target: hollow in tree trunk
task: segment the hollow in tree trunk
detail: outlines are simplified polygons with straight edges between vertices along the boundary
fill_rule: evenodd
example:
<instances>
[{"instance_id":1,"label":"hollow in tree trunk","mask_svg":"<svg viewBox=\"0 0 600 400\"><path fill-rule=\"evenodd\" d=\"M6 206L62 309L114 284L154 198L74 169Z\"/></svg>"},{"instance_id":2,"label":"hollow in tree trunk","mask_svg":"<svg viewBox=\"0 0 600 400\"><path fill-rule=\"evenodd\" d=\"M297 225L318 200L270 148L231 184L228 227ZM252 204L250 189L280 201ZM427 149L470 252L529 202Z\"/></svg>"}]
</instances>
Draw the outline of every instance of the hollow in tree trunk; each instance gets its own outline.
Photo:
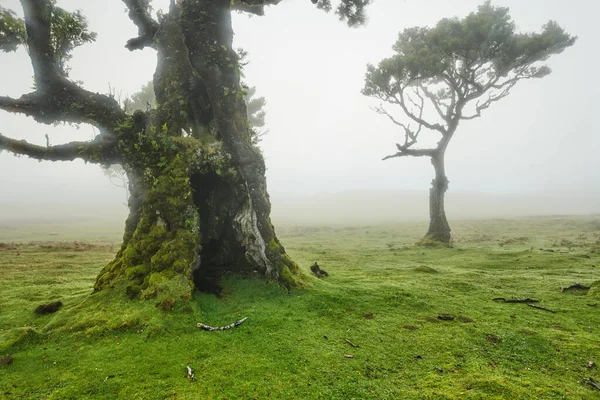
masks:
<instances>
[{"instance_id":1,"label":"hollow in tree trunk","mask_svg":"<svg viewBox=\"0 0 600 400\"><path fill-rule=\"evenodd\" d=\"M438 151L430 158L435 171L435 176L432 182L429 198L430 222L429 228L424 239L444 243L449 243L451 238L451 230L446 217L444 201L446 191L447 191L449 182L445 174L444 155L444 151Z\"/></svg>"},{"instance_id":2,"label":"hollow in tree trunk","mask_svg":"<svg viewBox=\"0 0 600 400\"><path fill-rule=\"evenodd\" d=\"M115 259L101 271L95 284L96 292L113 286L123 288L129 296L187 298L194 287L218 293L218 278L225 271L258 273L267 278L275 279L289 289L297 284L298 267L287 255L276 235L270 220L270 202L266 187L264 160L259 150L252 145L239 71L238 57L232 47L231 0L187 0L179 4L173 2L154 39L158 53L158 64L154 79L157 109L147 112L137 111L132 117L121 121L118 132L120 161L130 176L130 215L127 222L122 246Z\"/></svg>"}]
</instances>

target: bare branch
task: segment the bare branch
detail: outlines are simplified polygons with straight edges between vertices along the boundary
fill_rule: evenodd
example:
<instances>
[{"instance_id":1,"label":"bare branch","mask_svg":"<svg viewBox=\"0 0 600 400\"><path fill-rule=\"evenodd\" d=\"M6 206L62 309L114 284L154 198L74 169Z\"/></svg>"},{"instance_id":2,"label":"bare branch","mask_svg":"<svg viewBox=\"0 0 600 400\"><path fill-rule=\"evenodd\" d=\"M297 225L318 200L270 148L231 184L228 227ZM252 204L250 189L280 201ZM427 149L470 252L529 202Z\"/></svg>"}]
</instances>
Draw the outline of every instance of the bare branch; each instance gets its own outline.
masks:
<instances>
[{"instance_id":1,"label":"bare branch","mask_svg":"<svg viewBox=\"0 0 600 400\"><path fill-rule=\"evenodd\" d=\"M129 39L125 47L131 51L136 50L140 50L146 47L154 47L154 38L159 28L159 23L152 18L149 11L147 0L123 0L129 11L129 17L138 28L138 37L136 38Z\"/></svg>"},{"instance_id":2,"label":"bare branch","mask_svg":"<svg viewBox=\"0 0 600 400\"><path fill-rule=\"evenodd\" d=\"M87 162L96 163L104 163L116 161L114 150L116 146L116 140L108 135L100 135L91 141L85 142L74 141L66 144L51 146L41 146L32 144L24 140L18 140L12 139L0 134L0 150L6 150L18 155L25 155L38 160L61 161L71 161L75 159L81 159Z\"/></svg>"},{"instance_id":3,"label":"bare branch","mask_svg":"<svg viewBox=\"0 0 600 400\"><path fill-rule=\"evenodd\" d=\"M448 108L446 113L444 113L439 105L438 99L421 83L419 83L419 87L424 93L426 97L430 100L438 114L445 122L449 118L450 108Z\"/></svg>"},{"instance_id":4,"label":"bare branch","mask_svg":"<svg viewBox=\"0 0 600 400\"><path fill-rule=\"evenodd\" d=\"M422 117L423 108L421 106L419 117L410 111L405 102L404 95L404 91L406 87L403 88L400 88L399 93L400 96L392 96L394 100L390 101L399 105L407 116L419 124L431 130L437 131L444 135L446 134L446 130L442 125L438 124L432 124L425 121Z\"/></svg>"},{"instance_id":5,"label":"bare branch","mask_svg":"<svg viewBox=\"0 0 600 400\"><path fill-rule=\"evenodd\" d=\"M415 132L410 129L410 125L406 125L398 121L388 112L384 109L382 105L378 107L372 109L382 115L386 116L395 124L403 129L405 133L405 142L403 147L408 148L416 143L418 136L421 131L422 125L419 125L419 129Z\"/></svg>"},{"instance_id":6,"label":"bare branch","mask_svg":"<svg viewBox=\"0 0 600 400\"><path fill-rule=\"evenodd\" d=\"M516 84L520 79L511 79L497 86L504 89L498 93L490 93L487 98L483 103L477 102L475 112L473 115L467 116L461 116L460 119L467 120L471 120L480 117L482 111L488 108L491 104L500 100L509 95L510 91Z\"/></svg>"},{"instance_id":7,"label":"bare branch","mask_svg":"<svg viewBox=\"0 0 600 400\"><path fill-rule=\"evenodd\" d=\"M411 149L405 148L397 143L396 145L399 150L398 152L392 155L387 156L382 159L384 161L393 158L403 157L407 156L420 157L433 157L437 151L437 149Z\"/></svg>"}]
</instances>

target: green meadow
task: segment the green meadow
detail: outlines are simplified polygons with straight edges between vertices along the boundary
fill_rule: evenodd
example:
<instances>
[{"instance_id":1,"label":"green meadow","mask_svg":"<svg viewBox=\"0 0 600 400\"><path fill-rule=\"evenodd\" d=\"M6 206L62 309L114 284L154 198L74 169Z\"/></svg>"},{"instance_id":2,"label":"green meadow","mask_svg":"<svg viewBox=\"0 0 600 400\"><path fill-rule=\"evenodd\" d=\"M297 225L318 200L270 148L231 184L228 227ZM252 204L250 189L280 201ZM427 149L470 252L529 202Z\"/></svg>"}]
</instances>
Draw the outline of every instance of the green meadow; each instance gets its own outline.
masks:
<instances>
[{"instance_id":1,"label":"green meadow","mask_svg":"<svg viewBox=\"0 0 600 400\"><path fill-rule=\"evenodd\" d=\"M250 276L224 276L222 298L196 292L190 302L167 312L151 301L133 300L107 292L91 294L96 273L113 257L119 246L120 228L92 221L57 224L2 224L0 228L0 399L463 399L600 399L600 369L600 295L596 289L560 291L576 282L587 286L600 279L600 216L556 217L453 222L454 244L449 248L428 248L414 245L426 230L426 223L350 226L284 225L276 229L287 251L302 266L304 287L288 293L276 284ZM245 317L247 321L232 330L209 332L197 328L198 322L221 327ZM55 314L35 315L36 306L58 300L64 306ZM315 260L330 276L318 280L308 269ZM520 303L491 300L500 298L539 300ZM194 372L194 380L187 378L187 366Z\"/></svg>"}]
</instances>

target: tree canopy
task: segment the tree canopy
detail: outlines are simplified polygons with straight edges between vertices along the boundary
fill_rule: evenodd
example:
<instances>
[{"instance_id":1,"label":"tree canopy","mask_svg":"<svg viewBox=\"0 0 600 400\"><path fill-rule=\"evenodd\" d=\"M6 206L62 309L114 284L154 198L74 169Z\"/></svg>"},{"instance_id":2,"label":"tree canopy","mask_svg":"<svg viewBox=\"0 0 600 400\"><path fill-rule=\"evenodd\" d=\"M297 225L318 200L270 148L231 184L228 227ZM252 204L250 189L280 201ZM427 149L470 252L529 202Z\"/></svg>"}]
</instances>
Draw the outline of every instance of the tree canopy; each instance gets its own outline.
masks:
<instances>
[{"instance_id":1,"label":"tree canopy","mask_svg":"<svg viewBox=\"0 0 600 400\"><path fill-rule=\"evenodd\" d=\"M576 38L569 35L553 20L543 26L541 33L517 33L507 7L495 7L487 0L477 11L462 19L453 18L443 19L433 28L414 27L405 29L399 36L393 47L394 55L381 61L377 66L369 65L363 94L400 107L409 120L419 128L413 129L397 121L381 107L377 110L386 115L405 130L407 140L399 148L395 156L416 155L407 150L415 144L422 127L446 135L451 135L460 121L477 117L493 103L507 96L517 82L525 79L542 78L551 72L550 68L542 63L552 55L560 53L575 42ZM436 118L425 118L426 107L435 112Z\"/></svg>"}]
</instances>

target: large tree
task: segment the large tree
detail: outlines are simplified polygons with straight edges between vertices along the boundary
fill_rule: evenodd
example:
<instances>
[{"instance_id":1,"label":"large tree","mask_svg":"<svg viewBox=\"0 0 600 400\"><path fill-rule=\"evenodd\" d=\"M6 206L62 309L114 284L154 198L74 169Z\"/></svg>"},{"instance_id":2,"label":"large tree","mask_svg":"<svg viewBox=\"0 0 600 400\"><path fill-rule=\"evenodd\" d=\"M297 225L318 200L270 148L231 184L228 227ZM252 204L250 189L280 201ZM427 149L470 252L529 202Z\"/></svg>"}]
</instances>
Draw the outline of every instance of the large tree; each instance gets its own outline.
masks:
<instances>
[{"instance_id":1,"label":"large tree","mask_svg":"<svg viewBox=\"0 0 600 400\"><path fill-rule=\"evenodd\" d=\"M189 296L193 288L211 286L211 280L225 270L255 271L290 288L297 284L297 267L278 240L270 220L270 203L265 180L265 164L260 152L252 145L247 113L240 81L239 57L232 46L233 33L231 15L236 10L262 15L264 5L276 5L281 0L172 0L168 11L153 17L149 0L123 0L132 21L138 28L138 36L127 41L126 47L132 51L150 47L157 51L157 65L153 80L157 108L136 111L130 116L112 96L89 92L69 79L66 64L72 48L94 39L81 13L68 13L57 6L55 0L21 0L25 19L6 9L0 9L0 50L12 51L24 44L31 59L35 77L35 90L18 98L0 97L0 109L29 116L42 123L87 123L97 128L99 133L92 141L42 146L0 135L0 149L42 160L61 161L79 159L103 165L120 164L127 171L130 189L129 208L122 245L115 258L99 273L94 287L96 291L114 288L124 291L131 297L140 295L144 298L169 296L174 300ZM341 0L337 13L352 26L361 22L367 0ZM332 8L328 0L310 0L323 9Z\"/></svg>"},{"instance_id":2,"label":"large tree","mask_svg":"<svg viewBox=\"0 0 600 400\"><path fill-rule=\"evenodd\" d=\"M450 228L445 214L444 199L449 184L445 170L445 153L461 121L478 118L485 109L506 96L519 81L547 76L552 71L542 63L552 55L560 53L575 42L576 38L569 35L555 22L551 21L544 25L540 33L518 33L506 7L493 7L488 0L478 10L462 19L443 19L431 28L416 27L403 30L393 48L395 55L381 61L377 66L369 65L363 94L382 101L375 111L386 116L402 130L404 142L396 144L397 152L383 159L402 157L430 157L435 173L430 192L430 224L425 239L446 243L450 241ZM437 137L437 145L427 148L416 148L424 131ZM405 119L398 118L384 107L383 102L392 105L404 114Z\"/></svg>"}]
</instances>

